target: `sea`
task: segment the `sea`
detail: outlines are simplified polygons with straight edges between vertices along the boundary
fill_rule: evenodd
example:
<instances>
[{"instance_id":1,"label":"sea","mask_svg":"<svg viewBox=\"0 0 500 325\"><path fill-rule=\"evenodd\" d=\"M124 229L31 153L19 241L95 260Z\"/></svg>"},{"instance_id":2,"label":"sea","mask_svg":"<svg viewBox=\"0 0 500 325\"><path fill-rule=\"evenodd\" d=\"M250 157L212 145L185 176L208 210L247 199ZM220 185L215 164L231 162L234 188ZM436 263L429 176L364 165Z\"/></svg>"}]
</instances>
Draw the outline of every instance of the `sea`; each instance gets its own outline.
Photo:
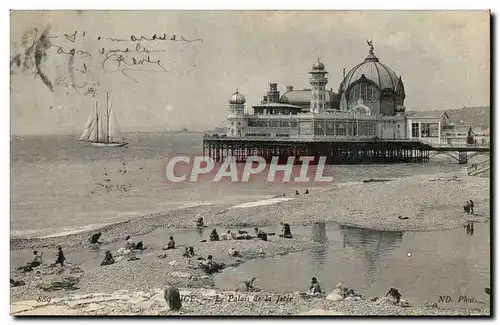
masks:
<instances>
[{"instance_id":1,"label":"sea","mask_svg":"<svg viewBox=\"0 0 500 325\"><path fill-rule=\"evenodd\" d=\"M438 160L422 164L360 165L335 165L326 167L324 173L333 177L332 183L307 183L254 181L245 183L200 181L196 183L187 182L173 183L165 177L165 167L171 158L181 155L191 157L202 153L203 133L126 133L129 143L126 147L116 148L95 147L78 141L78 135L66 135L10 136L10 167L11 203L10 228L12 237L37 237L63 235L92 229L146 215L189 206L208 204L242 204L261 200L285 193L292 195L298 190L302 191L306 188L312 192L337 186L348 186L372 178L392 179L414 175L455 171L464 168L451 159Z\"/></svg>"}]
</instances>

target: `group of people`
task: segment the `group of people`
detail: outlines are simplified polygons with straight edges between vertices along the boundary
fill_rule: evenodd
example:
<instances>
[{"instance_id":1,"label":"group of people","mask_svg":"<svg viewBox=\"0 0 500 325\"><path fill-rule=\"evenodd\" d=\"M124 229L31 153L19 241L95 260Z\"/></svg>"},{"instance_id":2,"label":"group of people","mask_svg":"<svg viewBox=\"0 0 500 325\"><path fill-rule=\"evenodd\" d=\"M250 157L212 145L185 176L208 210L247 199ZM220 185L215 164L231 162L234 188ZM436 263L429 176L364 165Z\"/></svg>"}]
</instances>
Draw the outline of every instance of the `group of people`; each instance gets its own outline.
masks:
<instances>
[{"instance_id":1,"label":"group of people","mask_svg":"<svg viewBox=\"0 0 500 325\"><path fill-rule=\"evenodd\" d=\"M304 193L305 195L308 194L309 194L309 190L307 188ZM299 191L297 190L296 189L295 195L300 195ZM286 193L283 193L283 197L287 196L286 195Z\"/></svg>"},{"instance_id":2,"label":"group of people","mask_svg":"<svg viewBox=\"0 0 500 325\"><path fill-rule=\"evenodd\" d=\"M39 266L42 265L43 252L39 253L36 249L33 253L33 260L29 262L26 263L26 265L18 267L17 269L23 272L31 272L34 268ZM59 264L64 267L64 262L66 259L65 257L61 246L58 246L58 250L56 260L55 262L50 265L55 267L58 263Z\"/></svg>"},{"instance_id":3,"label":"group of people","mask_svg":"<svg viewBox=\"0 0 500 325\"><path fill-rule=\"evenodd\" d=\"M474 202L471 200L469 200L469 202L468 200L464 206L464 211L468 213L469 214L473 215L474 213Z\"/></svg>"}]
</instances>

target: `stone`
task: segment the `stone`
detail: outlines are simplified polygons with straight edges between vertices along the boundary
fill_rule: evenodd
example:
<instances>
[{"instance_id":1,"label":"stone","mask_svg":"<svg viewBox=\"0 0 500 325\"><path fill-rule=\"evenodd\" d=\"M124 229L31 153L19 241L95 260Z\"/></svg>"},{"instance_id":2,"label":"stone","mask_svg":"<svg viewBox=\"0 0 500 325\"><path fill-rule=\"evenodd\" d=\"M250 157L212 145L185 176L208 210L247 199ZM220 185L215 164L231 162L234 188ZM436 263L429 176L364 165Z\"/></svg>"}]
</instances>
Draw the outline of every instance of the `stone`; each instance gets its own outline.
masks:
<instances>
[{"instance_id":1,"label":"stone","mask_svg":"<svg viewBox=\"0 0 500 325\"><path fill-rule=\"evenodd\" d=\"M340 301L344 299L343 295L343 291L341 289L337 288L330 293L330 294L326 296L326 300L335 301Z\"/></svg>"},{"instance_id":2,"label":"stone","mask_svg":"<svg viewBox=\"0 0 500 325\"><path fill-rule=\"evenodd\" d=\"M38 289L39 288L45 291L52 291L64 289L74 290L76 285L79 283L79 278L75 277L67 276L69 277L62 277L57 279L51 280L45 280L41 281L38 285Z\"/></svg>"},{"instance_id":3,"label":"stone","mask_svg":"<svg viewBox=\"0 0 500 325\"><path fill-rule=\"evenodd\" d=\"M169 266L173 267L177 265L177 261L174 260L168 263L169 265Z\"/></svg>"},{"instance_id":4,"label":"stone","mask_svg":"<svg viewBox=\"0 0 500 325\"><path fill-rule=\"evenodd\" d=\"M183 278L190 278L191 276L191 274L186 272L179 272L175 271L177 272L173 272L170 274L172 277Z\"/></svg>"}]
</instances>

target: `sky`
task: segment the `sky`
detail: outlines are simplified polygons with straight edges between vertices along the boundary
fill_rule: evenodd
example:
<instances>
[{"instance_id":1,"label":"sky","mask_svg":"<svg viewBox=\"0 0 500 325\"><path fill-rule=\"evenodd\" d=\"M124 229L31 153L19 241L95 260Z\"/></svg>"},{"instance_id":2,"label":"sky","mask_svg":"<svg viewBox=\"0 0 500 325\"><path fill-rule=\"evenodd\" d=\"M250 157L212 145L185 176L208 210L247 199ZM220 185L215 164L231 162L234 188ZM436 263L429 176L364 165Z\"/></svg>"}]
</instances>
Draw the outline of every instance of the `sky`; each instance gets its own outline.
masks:
<instances>
[{"instance_id":1,"label":"sky","mask_svg":"<svg viewBox=\"0 0 500 325\"><path fill-rule=\"evenodd\" d=\"M329 73L328 87L336 92L342 80L342 68L348 71L366 58L369 48L365 39L373 40L375 56L401 76L405 85L407 110L433 110L490 105L490 13L486 11L138 11L13 11L10 23L11 63L10 108L11 134L73 134L82 132L88 117L96 108L105 110L107 93L121 129L127 132L157 132L184 128L205 130L224 125L228 109L228 99L237 89L246 96L247 108L259 103L270 82L277 82L282 94L286 85L293 85L296 89L309 88L308 71L319 55Z\"/></svg>"}]
</instances>

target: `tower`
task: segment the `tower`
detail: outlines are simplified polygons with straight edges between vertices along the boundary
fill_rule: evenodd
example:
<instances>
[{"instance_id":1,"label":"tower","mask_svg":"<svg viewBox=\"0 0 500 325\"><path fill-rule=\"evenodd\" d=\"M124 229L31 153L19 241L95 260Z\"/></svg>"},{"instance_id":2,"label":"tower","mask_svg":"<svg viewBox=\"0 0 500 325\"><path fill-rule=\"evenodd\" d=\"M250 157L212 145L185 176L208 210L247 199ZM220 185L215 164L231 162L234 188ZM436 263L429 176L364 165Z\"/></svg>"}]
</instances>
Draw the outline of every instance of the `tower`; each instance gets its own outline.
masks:
<instances>
[{"instance_id":1,"label":"tower","mask_svg":"<svg viewBox=\"0 0 500 325\"><path fill-rule=\"evenodd\" d=\"M309 73L311 74L310 81L312 97L310 105L310 113L316 114L325 112L326 106L326 84L328 83L327 72L324 65L320 60L318 55L318 61L312 65L312 69Z\"/></svg>"},{"instance_id":2,"label":"tower","mask_svg":"<svg viewBox=\"0 0 500 325\"><path fill-rule=\"evenodd\" d=\"M241 137L245 136L245 129L246 127L244 111L244 105L246 101L245 97L237 90L236 91L229 100L229 114L227 118L227 137Z\"/></svg>"}]
</instances>

